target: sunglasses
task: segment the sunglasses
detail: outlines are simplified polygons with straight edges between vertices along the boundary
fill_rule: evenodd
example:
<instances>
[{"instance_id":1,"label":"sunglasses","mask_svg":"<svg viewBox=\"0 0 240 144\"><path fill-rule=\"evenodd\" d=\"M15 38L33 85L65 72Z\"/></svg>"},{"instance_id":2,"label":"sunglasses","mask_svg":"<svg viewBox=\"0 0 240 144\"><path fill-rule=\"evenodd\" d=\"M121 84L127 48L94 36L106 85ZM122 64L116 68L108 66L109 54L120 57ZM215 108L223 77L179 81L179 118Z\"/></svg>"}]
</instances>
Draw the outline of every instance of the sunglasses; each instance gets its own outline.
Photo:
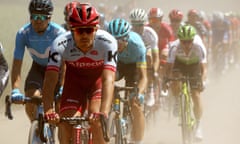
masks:
<instances>
[{"instance_id":1,"label":"sunglasses","mask_svg":"<svg viewBox=\"0 0 240 144\"><path fill-rule=\"evenodd\" d=\"M128 34L127 36L117 38L116 37L117 41L122 42L127 42L129 38Z\"/></svg>"},{"instance_id":2,"label":"sunglasses","mask_svg":"<svg viewBox=\"0 0 240 144\"><path fill-rule=\"evenodd\" d=\"M31 19L36 21L36 20L40 19L38 20L44 21L50 18L50 16L49 15L37 14L31 14Z\"/></svg>"},{"instance_id":3,"label":"sunglasses","mask_svg":"<svg viewBox=\"0 0 240 144\"><path fill-rule=\"evenodd\" d=\"M141 27L145 25L142 23L132 23L132 26L137 27Z\"/></svg>"},{"instance_id":4,"label":"sunglasses","mask_svg":"<svg viewBox=\"0 0 240 144\"><path fill-rule=\"evenodd\" d=\"M84 27L80 28L78 27L76 28L72 28L71 30L78 33L79 34L81 34L85 33L90 34L94 32L95 31L95 27Z\"/></svg>"}]
</instances>

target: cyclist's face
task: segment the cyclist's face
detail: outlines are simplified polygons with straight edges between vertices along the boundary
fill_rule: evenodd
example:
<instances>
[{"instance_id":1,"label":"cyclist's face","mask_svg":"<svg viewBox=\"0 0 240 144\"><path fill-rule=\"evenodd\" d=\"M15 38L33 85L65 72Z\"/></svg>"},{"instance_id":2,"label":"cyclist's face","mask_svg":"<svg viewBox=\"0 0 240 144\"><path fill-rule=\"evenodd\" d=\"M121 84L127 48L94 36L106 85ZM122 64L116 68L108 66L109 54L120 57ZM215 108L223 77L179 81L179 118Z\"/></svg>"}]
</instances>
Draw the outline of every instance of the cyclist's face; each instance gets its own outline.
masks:
<instances>
[{"instance_id":1,"label":"cyclist's face","mask_svg":"<svg viewBox=\"0 0 240 144\"><path fill-rule=\"evenodd\" d=\"M35 31L35 32L40 34L44 33L47 28L51 18L51 16L49 15L34 13L32 13L30 17L31 22L32 26Z\"/></svg>"},{"instance_id":2,"label":"cyclist's face","mask_svg":"<svg viewBox=\"0 0 240 144\"><path fill-rule=\"evenodd\" d=\"M97 29L96 25L95 27L82 27L72 28L71 31L73 35L74 39L75 42L77 47L83 51L85 52L89 50L92 46L94 41L94 39Z\"/></svg>"},{"instance_id":3,"label":"cyclist's face","mask_svg":"<svg viewBox=\"0 0 240 144\"><path fill-rule=\"evenodd\" d=\"M180 40L182 46L187 49L190 49L193 43L193 40Z\"/></svg>"},{"instance_id":4,"label":"cyclist's face","mask_svg":"<svg viewBox=\"0 0 240 144\"><path fill-rule=\"evenodd\" d=\"M173 21L169 21L171 22L171 26L173 30L173 31L177 31L181 23L181 20L171 20Z\"/></svg>"},{"instance_id":5,"label":"cyclist's face","mask_svg":"<svg viewBox=\"0 0 240 144\"><path fill-rule=\"evenodd\" d=\"M142 23L132 23L132 28L134 32L136 32L141 35L143 34L144 26L144 24Z\"/></svg>"},{"instance_id":6,"label":"cyclist's face","mask_svg":"<svg viewBox=\"0 0 240 144\"><path fill-rule=\"evenodd\" d=\"M128 40L129 36L124 36L126 37L117 38L118 46L118 52L122 52L127 46L128 44Z\"/></svg>"}]
</instances>

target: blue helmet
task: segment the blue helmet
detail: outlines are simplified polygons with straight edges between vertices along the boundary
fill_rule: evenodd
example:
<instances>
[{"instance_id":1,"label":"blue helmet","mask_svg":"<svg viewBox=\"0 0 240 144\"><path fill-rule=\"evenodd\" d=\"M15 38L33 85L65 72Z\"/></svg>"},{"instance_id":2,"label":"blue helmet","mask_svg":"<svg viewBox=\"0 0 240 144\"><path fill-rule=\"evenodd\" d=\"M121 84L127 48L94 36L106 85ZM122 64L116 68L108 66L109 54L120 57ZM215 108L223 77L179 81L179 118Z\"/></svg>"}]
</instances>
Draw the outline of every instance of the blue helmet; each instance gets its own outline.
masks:
<instances>
[{"instance_id":1,"label":"blue helmet","mask_svg":"<svg viewBox=\"0 0 240 144\"><path fill-rule=\"evenodd\" d=\"M119 19L113 19L113 20L109 22L108 31L111 34L116 38L127 36L131 30L131 26L129 22L123 19L117 18Z\"/></svg>"}]
</instances>

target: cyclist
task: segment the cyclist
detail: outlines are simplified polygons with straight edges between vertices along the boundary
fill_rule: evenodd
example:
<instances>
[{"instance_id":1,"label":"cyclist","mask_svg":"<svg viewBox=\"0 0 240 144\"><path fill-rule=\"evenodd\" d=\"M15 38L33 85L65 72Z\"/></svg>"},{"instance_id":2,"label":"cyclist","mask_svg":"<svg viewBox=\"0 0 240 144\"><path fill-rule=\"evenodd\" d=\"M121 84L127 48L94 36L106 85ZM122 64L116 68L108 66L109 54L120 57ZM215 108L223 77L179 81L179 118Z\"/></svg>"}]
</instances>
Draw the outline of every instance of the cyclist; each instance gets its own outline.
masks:
<instances>
[{"instance_id":1,"label":"cyclist","mask_svg":"<svg viewBox=\"0 0 240 144\"><path fill-rule=\"evenodd\" d=\"M173 31L175 39L178 39L177 34L177 33L179 26L180 26L184 23L182 21L183 19L183 12L177 9L172 9L169 13L168 18L169 16L170 24L170 25Z\"/></svg>"},{"instance_id":2,"label":"cyclist","mask_svg":"<svg viewBox=\"0 0 240 144\"><path fill-rule=\"evenodd\" d=\"M184 23L192 25L196 29L198 34L202 39L205 45L207 45L207 40L208 32L206 28L202 22L200 20L199 15L199 11L195 9L190 9L187 14L187 21Z\"/></svg>"},{"instance_id":3,"label":"cyclist","mask_svg":"<svg viewBox=\"0 0 240 144\"><path fill-rule=\"evenodd\" d=\"M13 60L11 77L12 83L12 87L11 98L14 100L22 100L24 95L20 91L21 71L25 49L25 46L30 53L32 60L32 65L25 81L25 86L24 88L25 96L29 97L33 96L41 96L41 90L45 71L48 60L48 58L51 42L58 36L66 31L59 25L53 22L50 22L53 11L53 4L51 0L31 0L29 4L30 22L22 27L17 33L15 43L14 58ZM30 121L34 120L36 108L36 106L32 104L26 104L26 112L30 120Z\"/></svg>"},{"instance_id":4,"label":"cyclist","mask_svg":"<svg viewBox=\"0 0 240 144\"><path fill-rule=\"evenodd\" d=\"M1 43L0 44L0 80L1 78L0 87L0 98L3 93L8 83L9 77L9 69L8 64L5 57L3 53L3 47Z\"/></svg>"},{"instance_id":5,"label":"cyclist","mask_svg":"<svg viewBox=\"0 0 240 144\"><path fill-rule=\"evenodd\" d=\"M212 48L211 52L212 56L212 62L217 62L218 59L217 58L219 54L225 56L220 58L224 60L224 62L220 65L224 67L223 70L227 69L228 58L227 54L229 50L232 41L231 32L231 26L229 21L224 17L224 13L220 11L214 11L212 15L212 19L211 23L212 29ZM218 63L213 63L213 67L217 67ZM223 47L220 49L218 48Z\"/></svg>"},{"instance_id":6,"label":"cyclist","mask_svg":"<svg viewBox=\"0 0 240 144\"><path fill-rule=\"evenodd\" d=\"M100 24L99 24L101 29L106 30L107 32L108 24L108 23L105 17L105 14L101 13L100 14Z\"/></svg>"},{"instance_id":7,"label":"cyclist","mask_svg":"<svg viewBox=\"0 0 240 144\"><path fill-rule=\"evenodd\" d=\"M159 71L159 75L162 80L163 73L164 75L166 60L168 55L168 51L169 47L168 44L173 41L174 41L174 34L172 28L166 23L162 21L164 15L163 11L159 8L150 8L149 12L148 13L148 20L149 24L148 25L153 28L156 32L158 36L158 40L159 56L160 60Z\"/></svg>"},{"instance_id":8,"label":"cyclist","mask_svg":"<svg viewBox=\"0 0 240 144\"><path fill-rule=\"evenodd\" d=\"M136 8L138 9L133 9L130 13L130 17L132 28L132 30L138 33L142 38L146 48L147 48L147 52L146 55L147 59L147 63L148 83L148 88L147 90L148 96L146 100L146 105L151 106L153 106L155 102L155 98L153 92L154 78L158 79L159 58L158 43L158 37L156 33L151 27L147 26L144 25L147 20L147 14L144 9L142 9Z\"/></svg>"},{"instance_id":9,"label":"cyclist","mask_svg":"<svg viewBox=\"0 0 240 144\"><path fill-rule=\"evenodd\" d=\"M115 38L111 36L108 32L99 29L99 14L94 7L87 3L78 3L70 9L72 13L69 13L68 23L70 28L70 31L56 38L52 45L45 77L43 88L43 100L45 116L49 123L56 123L59 121L59 117L75 117L83 115L87 110L92 123L93 139L93 143L97 143L101 144L105 143L102 134L99 122L99 116L102 115L107 118L111 106L113 94L115 76L116 64L114 56L116 55L117 45ZM54 95L54 89L57 82L58 72L62 63L65 63L66 69L62 97L61 96L60 113L55 112L53 105ZM72 137L71 133L72 129L71 125L66 123L59 123L60 143L63 144L69 144Z\"/></svg>"},{"instance_id":10,"label":"cyclist","mask_svg":"<svg viewBox=\"0 0 240 144\"><path fill-rule=\"evenodd\" d=\"M195 136L197 140L201 140L202 138L201 123L200 123L202 115L202 100L200 94L203 89L204 85L204 81L206 81L206 72L207 74L206 65L207 61L206 56L206 51L202 46L198 44L193 42L194 37L197 33L194 27L190 25L184 25L179 27L178 33L178 37L180 41L177 45L173 45L170 49L169 56L167 62L167 67L166 74L164 74L168 77L178 77L182 75L187 75L191 77L195 77L197 79L195 80L191 80L190 83L191 90L194 107L193 106L194 113L196 120L196 125ZM180 91L179 83L177 82L173 82L171 86L174 87L173 95L177 97ZM165 85L164 88L166 88Z\"/></svg>"},{"instance_id":11,"label":"cyclist","mask_svg":"<svg viewBox=\"0 0 240 144\"><path fill-rule=\"evenodd\" d=\"M138 90L138 94L131 94L130 99L131 97L131 106L133 118L133 130L132 137L135 144L142 144L144 135L145 121L142 105L143 107L144 100L144 93L146 89L147 84L146 59L146 48L143 41L139 34L135 32L131 31L131 24L124 19L114 19L110 21L108 31L117 39L118 45L118 57L117 70L118 74L116 80L120 80L124 77L127 86L135 87L137 83Z\"/></svg>"}]
</instances>

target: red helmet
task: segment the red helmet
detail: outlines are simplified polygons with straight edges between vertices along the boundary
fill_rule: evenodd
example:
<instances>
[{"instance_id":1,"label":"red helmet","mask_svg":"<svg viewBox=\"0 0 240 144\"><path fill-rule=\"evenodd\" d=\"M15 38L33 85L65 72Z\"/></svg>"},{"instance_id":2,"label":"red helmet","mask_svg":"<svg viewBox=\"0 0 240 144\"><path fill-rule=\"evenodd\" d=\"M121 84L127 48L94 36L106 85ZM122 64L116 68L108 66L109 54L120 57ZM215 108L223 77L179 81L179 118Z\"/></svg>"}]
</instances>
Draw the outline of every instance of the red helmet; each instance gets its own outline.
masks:
<instances>
[{"instance_id":1,"label":"red helmet","mask_svg":"<svg viewBox=\"0 0 240 144\"><path fill-rule=\"evenodd\" d=\"M64 11L65 21L68 21L69 15L69 13L72 13L70 11L75 7L76 9L76 5L80 3L76 1L72 1L74 2L70 2L65 5Z\"/></svg>"},{"instance_id":2,"label":"red helmet","mask_svg":"<svg viewBox=\"0 0 240 144\"><path fill-rule=\"evenodd\" d=\"M169 19L172 20L176 20L181 21L183 18L183 14L180 10L176 9L174 9L170 11L169 15Z\"/></svg>"},{"instance_id":3,"label":"red helmet","mask_svg":"<svg viewBox=\"0 0 240 144\"><path fill-rule=\"evenodd\" d=\"M69 24L71 28L75 27L88 26L97 26L95 25L99 24L99 14L95 8L89 4L88 3L80 4L78 1L74 7L73 6L69 14Z\"/></svg>"},{"instance_id":4,"label":"red helmet","mask_svg":"<svg viewBox=\"0 0 240 144\"><path fill-rule=\"evenodd\" d=\"M194 9L190 9L188 12L188 16L193 17L198 16L198 12L199 14L198 10Z\"/></svg>"},{"instance_id":5,"label":"red helmet","mask_svg":"<svg viewBox=\"0 0 240 144\"><path fill-rule=\"evenodd\" d=\"M148 13L148 17L150 18L153 17L162 18L163 16L163 11L159 8L151 8Z\"/></svg>"}]
</instances>

